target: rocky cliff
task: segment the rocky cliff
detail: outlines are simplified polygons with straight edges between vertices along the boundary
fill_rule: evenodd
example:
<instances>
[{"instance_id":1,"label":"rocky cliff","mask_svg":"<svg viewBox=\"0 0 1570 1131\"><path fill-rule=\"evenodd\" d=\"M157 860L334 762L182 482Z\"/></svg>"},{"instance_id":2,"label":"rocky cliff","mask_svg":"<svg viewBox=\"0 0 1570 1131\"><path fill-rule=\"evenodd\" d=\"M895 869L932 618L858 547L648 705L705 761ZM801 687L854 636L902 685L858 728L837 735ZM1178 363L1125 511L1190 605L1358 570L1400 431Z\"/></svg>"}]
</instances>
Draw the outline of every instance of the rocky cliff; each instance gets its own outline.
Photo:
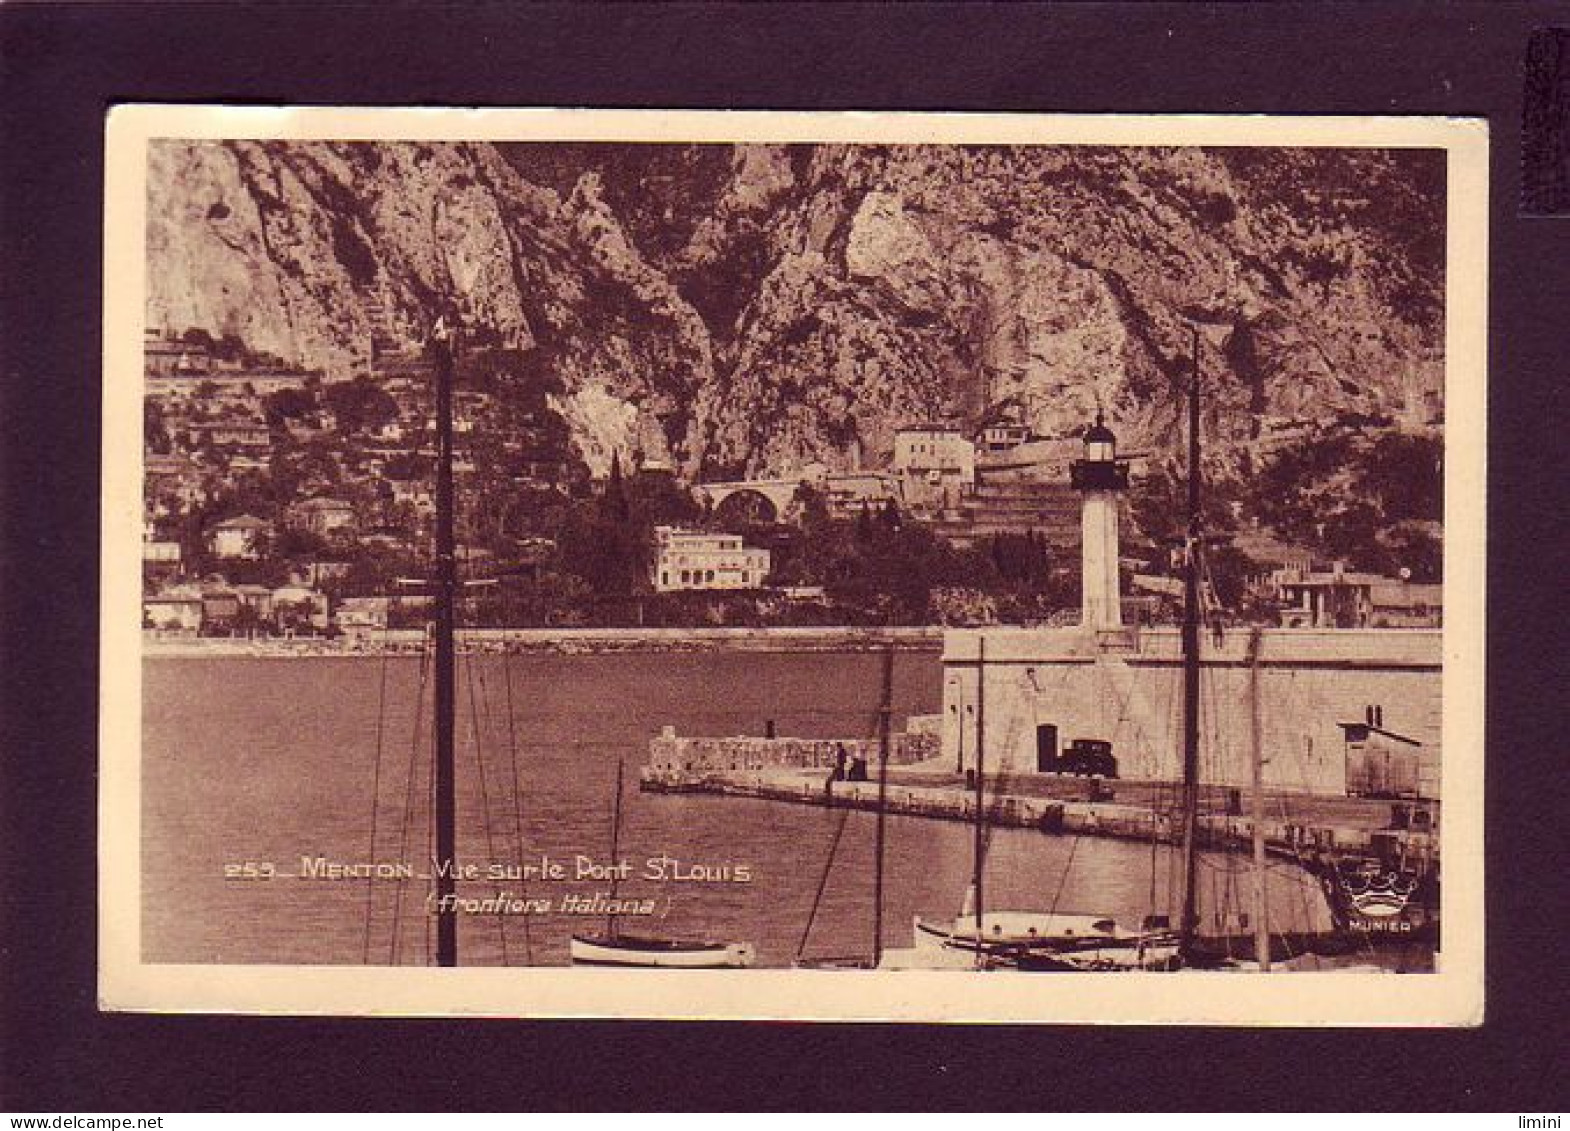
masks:
<instances>
[{"instance_id":1,"label":"rocky cliff","mask_svg":"<svg viewBox=\"0 0 1570 1131\"><path fill-rule=\"evenodd\" d=\"M656 420L690 474L788 473L813 460L838 468L885 457L895 426L918 419L973 423L1003 405L1049 436L1070 433L1100 406L1133 446L1174 442L1193 325L1199 325L1219 433L1246 437L1260 417L1392 412L1410 390L1442 385L1444 154L1420 151L1219 149L161 142L151 147L147 262L149 326L237 334L249 347L343 376L366 371L374 335L416 342L437 311L450 307L541 358L563 381L560 408L588 462L600 468Z\"/></svg>"}]
</instances>

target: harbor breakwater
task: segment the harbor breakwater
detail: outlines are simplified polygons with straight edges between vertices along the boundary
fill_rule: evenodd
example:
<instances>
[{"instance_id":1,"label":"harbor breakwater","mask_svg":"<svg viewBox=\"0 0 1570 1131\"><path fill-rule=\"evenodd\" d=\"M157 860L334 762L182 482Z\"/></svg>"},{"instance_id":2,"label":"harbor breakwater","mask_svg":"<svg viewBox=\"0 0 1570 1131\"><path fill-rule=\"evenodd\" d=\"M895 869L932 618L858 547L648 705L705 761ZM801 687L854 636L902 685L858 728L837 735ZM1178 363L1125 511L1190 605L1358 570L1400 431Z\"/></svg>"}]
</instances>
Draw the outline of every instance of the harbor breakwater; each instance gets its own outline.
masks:
<instances>
[{"instance_id":1,"label":"harbor breakwater","mask_svg":"<svg viewBox=\"0 0 1570 1131\"><path fill-rule=\"evenodd\" d=\"M650 742L650 757L640 776L641 789L655 793L705 794L858 809L968 823L976 822L978 801L973 779L958 779L938 768L941 718L912 715L905 732L891 737L888 778L879 796L876 741L736 736L722 738L678 737L670 727ZM1182 820L1172 783L1069 778L1054 774L1024 775L986 776L979 801L989 825L1038 829L1046 833L1120 838L1176 844L1182 839ZM1347 854L1398 855L1414 863L1438 863L1437 805L1413 807L1357 799L1269 796L1261 824L1268 853L1301 862ZM1197 825L1201 847L1241 851L1252 844L1253 819L1241 812L1237 790L1205 789ZM851 776L841 770L859 760L862 772ZM1394 818L1404 808L1409 819L1403 823Z\"/></svg>"},{"instance_id":2,"label":"harbor breakwater","mask_svg":"<svg viewBox=\"0 0 1570 1131\"><path fill-rule=\"evenodd\" d=\"M767 769L832 770L841 778L875 764L881 746L878 740L855 738L834 739L818 738L733 736L729 737L680 737L669 725L650 744L650 761L644 772L644 782L666 783L676 792L685 783L706 781L710 776L761 771ZM936 716L910 716L905 731L890 736L890 765L908 765L936 758L941 744L941 719Z\"/></svg>"}]
</instances>

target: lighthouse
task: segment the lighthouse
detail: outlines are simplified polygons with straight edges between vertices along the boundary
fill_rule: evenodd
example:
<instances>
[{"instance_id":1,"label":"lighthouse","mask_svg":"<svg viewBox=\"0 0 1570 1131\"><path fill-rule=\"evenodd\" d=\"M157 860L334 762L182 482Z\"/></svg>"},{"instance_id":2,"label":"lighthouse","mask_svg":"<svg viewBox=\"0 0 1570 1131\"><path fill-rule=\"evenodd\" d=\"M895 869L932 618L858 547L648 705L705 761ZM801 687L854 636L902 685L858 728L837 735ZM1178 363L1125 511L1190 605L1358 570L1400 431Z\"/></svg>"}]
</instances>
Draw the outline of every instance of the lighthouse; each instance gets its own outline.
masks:
<instances>
[{"instance_id":1,"label":"lighthouse","mask_svg":"<svg viewBox=\"0 0 1570 1131\"><path fill-rule=\"evenodd\" d=\"M1119 556L1119 529L1118 494L1128 488L1128 465L1117 460L1115 435L1106 427L1102 414L1098 412L1095 424L1085 431L1083 439L1084 456L1071 465L1072 486L1082 493L1082 625L1094 629L1116 629L1122 625L1118 566Z\"/></svg>"}]
</instances>

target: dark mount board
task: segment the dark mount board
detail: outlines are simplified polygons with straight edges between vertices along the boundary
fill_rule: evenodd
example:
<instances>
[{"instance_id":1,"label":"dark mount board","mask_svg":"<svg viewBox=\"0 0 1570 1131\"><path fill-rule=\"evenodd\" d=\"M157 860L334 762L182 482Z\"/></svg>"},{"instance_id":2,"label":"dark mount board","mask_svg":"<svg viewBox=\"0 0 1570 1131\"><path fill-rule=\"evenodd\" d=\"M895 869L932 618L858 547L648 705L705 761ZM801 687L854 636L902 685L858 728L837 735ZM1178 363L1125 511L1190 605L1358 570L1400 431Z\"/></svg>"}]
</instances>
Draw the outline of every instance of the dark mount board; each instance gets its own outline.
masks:
<instances>
[{"instance_id":1,"label":"dark mount board","mask_svg":"<svg viewBox=\"0 0 1570 1131\"><path fill-rule=\"evenodd\" d=\"M1531 31L1567 20L1559 5L1392 3L1364 5L541 5L25 5L0 8L3 78L5 333L0 342L0 482L6 519L0 821L7 849L0 884L5 956L0 963L0 1106L12 1110L340 1109L863 1108L1563 1109L1566 1094L1549 1058L1564 1024L1544 1013L1563 974L1545 969L1563 891L1555 865L1560 738L1548 728L1561 662L1556 647L1560 457L1570 229L1563 218L1520 215L1524 65ZM1489 1023L1471 1032L1184 1032L1140 1030L285 1020L100 1015L94 1008L99 314L103 113L117 101L769 108L1485 115L1492 126L1489 874L1490 942Z\"/></svg>"}]
</instances>

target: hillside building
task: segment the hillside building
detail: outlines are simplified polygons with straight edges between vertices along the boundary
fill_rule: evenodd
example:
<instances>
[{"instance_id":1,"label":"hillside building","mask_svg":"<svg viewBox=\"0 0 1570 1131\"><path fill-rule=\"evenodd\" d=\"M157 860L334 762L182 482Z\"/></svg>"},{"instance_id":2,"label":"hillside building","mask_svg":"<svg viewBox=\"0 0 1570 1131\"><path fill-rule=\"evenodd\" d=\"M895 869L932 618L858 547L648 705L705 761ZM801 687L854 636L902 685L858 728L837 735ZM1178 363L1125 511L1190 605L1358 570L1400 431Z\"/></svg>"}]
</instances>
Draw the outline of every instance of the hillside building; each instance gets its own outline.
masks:
<instances>
[{"instance_id":1,"label":"hillside building","mask_svg":"<svg viewBox=\"0 0 1570 1131\"><path fill-rule=\"evenodd\" d=\"M338 532L352 530L355 520L354 508L349 502L331 497L314 497L298 504L291 511L291 519L299 527L319 536L326 537Z\"/></svg>"},{"instance_id":2,"label":"hillside building","mask_svg":"<svg viewBox=\"0 0 1570 1131\"><path fill-rule=\"evenodd\" d=\"M1442 620L1442 586L1386 577L1379 574L1346 570L1344 563L1337 562L1328 570L1312 570L1300 566L1277 569L1270 575L1267 585L1277 604L1282 628L1330 628L1439 627Z\"/></svg>"},{"instance_id":3,"label":"hillside building","mask_svg":"<svg viewBox=\"0 0 1570 1131\"><path fill-rule=\"evenodd\" d=\"M231 559L256 559L259 555L259 541L271 533L271 524L259 518L249 515L240 515L223 521L212 527L208 534L209 548L216 557Z\"/></svg>"},{"instance_id":4,"label":"hillside building","mask_svg":"<svg viewBox=\"0 0 1570 1131\"><path fill-rule=\"evenodd\" d=\"M166 335L155 329L148 329L144 335L144 371L149 376L163 376L207 373L211 367L211 359L206 349L199 345Z\"/></svg>"},{"instance_id":5,"label":"hillside building","mask_svg":"<svg viewBox=\"0 0 1570 1131\"><path fill-rule=\"evenodd\" d=\"M691 590L735 590L757 588L763 584L770 570L770 552L765 549L745 546L740 535L686 531L670 527L658 527L656 531L656 554L652 569L654 588L659 592Z\"/></svg>"},{"instance_id":6,"label":"hillside building","mask_svg":"<svg viewBox=\"0 0 1570 1131\"><path fill-rule=\"evenodd\" d=\"M203 601L199 590L193 586L171 588L143 598L143 627L175 635L196 635L202 628Z\"/></svg>"},{"instance_id":7,"label":"hillside building","mask_svg":"<svg viewBox=\"0 0 1570 1131\"><path fill-rule=\"evenodd\" d=\"M907 505L914 510L939 511L957 506L962 496L974 486L976 475L976 452L974 442L957 429L944 426L915 426L896 431L892 470L901 487L901 494Z\"/></svg>"},{"instance_id":8,"label":"hillside building","mask_svg":"<svg viewBox=\"0 0 1570 1131\"><path fill-rule=\"evenodd\" d=\"M849 472L824 475L819 483L827 509L831 517L839 519L853 519L865 510L880 512L891 502L898 506L901 502L899 481L891 475L875 472Z\"/></svg>"}]
</instances>

